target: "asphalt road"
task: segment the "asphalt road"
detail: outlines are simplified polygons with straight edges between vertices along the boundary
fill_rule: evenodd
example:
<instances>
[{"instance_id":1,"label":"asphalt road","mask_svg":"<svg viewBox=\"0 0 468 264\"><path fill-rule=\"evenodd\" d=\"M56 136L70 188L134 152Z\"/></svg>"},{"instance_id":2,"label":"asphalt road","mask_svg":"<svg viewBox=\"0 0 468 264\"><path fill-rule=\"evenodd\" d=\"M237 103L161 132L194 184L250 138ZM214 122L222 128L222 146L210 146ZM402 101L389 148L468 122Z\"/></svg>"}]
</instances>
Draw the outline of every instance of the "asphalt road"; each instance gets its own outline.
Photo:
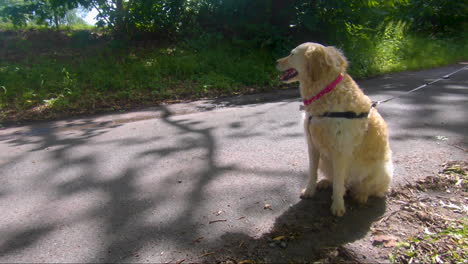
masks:
<instances>
[{"instance_id":1,"label":"asphalt road","mask_svg":"<svg viewBox=\"0 0 468 264\"><path fill-rule=\"evenodd\" d=\"M307 163L306 147L300 120L298 90L289 90L275 93L164 106L132 112L7 127L0 130L0 262L159 262L197 261L235 256L239 258L257 256L267 261L282 261L281 257L313 257L313 247L354 243L366 238L370 223L385 212L385 200L371 201L371 206L350 211L336 223L343 232L328 232L321 229L286 249L261 248L261 243L271 232L292 219L329 216L329 194L319 194L322 198L302 202L298 196L306 181ZM379 110L388 122L396 170L392 187L396 188L437 172L441 164L450 160L467 160L468 98L468 69L422 90L379 106ZM461 64L422 71L392 74L357 82L373 100L386 99L460 68Z\"/></svg>"}]
</instances>

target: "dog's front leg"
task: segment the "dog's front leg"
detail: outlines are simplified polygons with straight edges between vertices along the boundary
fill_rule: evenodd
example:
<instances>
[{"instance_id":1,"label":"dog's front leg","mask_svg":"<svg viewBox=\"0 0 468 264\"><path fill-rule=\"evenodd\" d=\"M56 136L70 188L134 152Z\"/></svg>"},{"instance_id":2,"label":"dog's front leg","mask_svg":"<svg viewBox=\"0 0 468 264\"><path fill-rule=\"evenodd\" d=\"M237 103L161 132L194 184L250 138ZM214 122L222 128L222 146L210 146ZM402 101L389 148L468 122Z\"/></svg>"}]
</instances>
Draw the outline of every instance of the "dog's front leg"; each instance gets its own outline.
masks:
<instances>
[{"instance_id":1,"label":"dog's front leg","mask_svg":"<svg viewBox=\"0 0 468 264\"><path fill-rule=\"evenodd\" d=\"M345 182L347 174L349 170L349 159L347 159L345 155L338 154L333 161L333 188L332 203L331 210L333 215L339 216L343 216L345 212L344 197L345 191L346 193L345 186Z\"/></svg>"},{"instance_id":2,"label":"dog's front leg","mask_svg":"<svg viewBox=\"0 0 468 264\"><path fill-rule=\"evenodd\" d=\"M302 190L301 195L300 197L303 199L310 198L315 194L317 182L318 164L319 164L320 154L318 150L314 147L312 141L310 131L308 128L308 121L306 121L305 128L306 135L307 139L308 148L309 164L309 177L308 182L306 188Z\"/></svg>"}]
</instances>

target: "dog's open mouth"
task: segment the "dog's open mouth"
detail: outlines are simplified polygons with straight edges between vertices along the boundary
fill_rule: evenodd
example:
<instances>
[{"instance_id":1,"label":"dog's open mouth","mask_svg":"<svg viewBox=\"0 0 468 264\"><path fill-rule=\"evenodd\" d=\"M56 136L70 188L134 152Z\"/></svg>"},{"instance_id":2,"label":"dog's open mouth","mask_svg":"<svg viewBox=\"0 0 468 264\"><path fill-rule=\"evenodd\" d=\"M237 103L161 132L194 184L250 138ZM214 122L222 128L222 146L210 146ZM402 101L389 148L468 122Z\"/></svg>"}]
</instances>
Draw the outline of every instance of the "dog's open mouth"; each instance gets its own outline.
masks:
<instances>
[{"instance_id":1,"label":"dog's open mouth","mask_svg":"<svg viewBox=\"0 0 468 264\"><path fill-rule=\"evenodd\" d=\"M285 81L287 81L297 76L298 74L298 73L295 69L291 68L289 69L288 69L280 76L280 80L284 82Z\"/></svg>"}]
</instances>

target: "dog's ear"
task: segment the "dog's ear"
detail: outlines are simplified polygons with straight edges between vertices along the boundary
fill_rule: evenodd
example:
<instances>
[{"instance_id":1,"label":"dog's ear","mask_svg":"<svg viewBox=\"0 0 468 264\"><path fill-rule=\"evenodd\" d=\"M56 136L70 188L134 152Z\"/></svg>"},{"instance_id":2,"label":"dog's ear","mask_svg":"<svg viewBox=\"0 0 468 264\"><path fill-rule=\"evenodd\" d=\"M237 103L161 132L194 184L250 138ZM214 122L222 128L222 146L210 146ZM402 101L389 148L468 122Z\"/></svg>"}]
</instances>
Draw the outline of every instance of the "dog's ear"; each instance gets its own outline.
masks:
<instances>
[{"instance_id":1,"label":"dog's ear","mask_svg":"<svg viewBox=\"0 0 468 264\"><path fill-rule=\"evenodd\" d=\"M324 77L325 74L330 73L335 74L339 73L343 73L347 70L348 63L346 59L340 50L336 48L331 46L325 47L320 46L316 46L307 50L305 54L307 61L306 67L312 81L317 81Z\"/></svg>"},{"instance_id":2,"label":"dog's ear","mask_svg":"<svg viewBox=\"0 0 468 264\"><path fill-rule=\"evenodd\" d=\"M326 52L325 47L319 46L315 46L313 47L309 47L305 53L306 61L306 70L312 81L318 81L323 78L325 73L329 70L330 66L328 62L331 60L328 57Z\"/></svg>"}]
</instances>

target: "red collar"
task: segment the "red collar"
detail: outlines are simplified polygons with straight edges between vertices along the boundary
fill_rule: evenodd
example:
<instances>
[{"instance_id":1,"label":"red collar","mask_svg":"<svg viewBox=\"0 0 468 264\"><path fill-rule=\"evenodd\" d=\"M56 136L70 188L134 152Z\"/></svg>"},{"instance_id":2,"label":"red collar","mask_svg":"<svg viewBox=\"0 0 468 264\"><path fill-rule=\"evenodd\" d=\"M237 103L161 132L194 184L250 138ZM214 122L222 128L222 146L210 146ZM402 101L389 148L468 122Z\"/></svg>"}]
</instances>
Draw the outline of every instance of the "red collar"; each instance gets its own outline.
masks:
<instances>
[{"instance_id":1,"label":"red collar","mask_svg":"<svg viewBox=\"0 0 468 264\"><path fill-rule=\"evenodd\" d=\"M334 81L316 95L309 99L305 99L303 100L304 106L306 106L317 100L334 89L343 79L343 75L341 73Z\"/></svg>"}]
</instances>

